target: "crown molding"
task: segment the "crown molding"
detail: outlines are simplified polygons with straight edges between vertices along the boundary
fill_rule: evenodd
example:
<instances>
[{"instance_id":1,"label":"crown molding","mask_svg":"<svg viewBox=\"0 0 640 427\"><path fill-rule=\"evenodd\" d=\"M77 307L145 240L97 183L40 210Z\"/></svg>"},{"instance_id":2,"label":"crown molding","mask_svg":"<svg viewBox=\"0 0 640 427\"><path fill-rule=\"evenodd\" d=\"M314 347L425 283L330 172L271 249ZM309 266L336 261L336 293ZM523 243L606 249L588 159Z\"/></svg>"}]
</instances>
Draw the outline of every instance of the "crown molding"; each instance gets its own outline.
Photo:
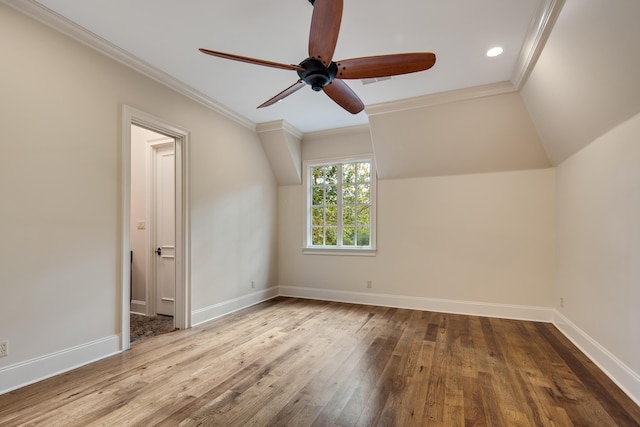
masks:
<instances>
[{"instance_id":1,"label":"crown molding","mask_svg":"<svg viewBox=\"0 0 640 427\"><path fill-rule=\"evenodd\" d=\"M256 132L260 133L281 130L285 131L299 139L304 140L325 139L331 137L368 133L370 132L370 128L368 124L337 128L304 133L296 128L285 120L277 120L261 123L256 125Z\"/></svg>"},{"instance_id":2,"label":"crown molding","mask_svg":"<svg viewBox=\"0 0 640 427\"><path fill-rule=\"evenodd\" d=\"M514 68L511 80L516 90L520 90L526 81L534 67L540 55L566 0L544 0L540 6L531 23L525 40L520 51L519 57Z\"/></svg>"},{"instance_id":3,"label":"crown molding","mask_svg":"<svg viewBox=\"0 0 640 427\"><path fill-rule=\"evenodd\" d=\"M365 110L369 117L379 115L415 109L430 107L438 105L474 99L489 96L499 95L514 92L517 90L510 81L506 81L497 83L456 90L449 91L432 94L401 100L367 106Z\"/></svg>"},{"instance_id":4,"label":"crown molding","mask_svg":"<svg viewBox=\"0 0 640 427\"><path fill-rule=\"evenodd\" d=\"M257 124L255 129L258 133L282 130L292 135L298 139L301 140L304 134L299 130L288 122L284 120L276 120L274 121L266 122Z\"/></svg>"},{"instance_id":5,"label":"crown molding","mask_svg":"<svg viewBox=\"0 0 640 427\"><path fill-rule=\"evenodd\" d=\"M198 91L166 73L143 61L126 51L38 3L33 0L0 0L7 5L32 18L77 41L126 66L192 100L251 130L256 130L256 124L243 116L230 110L210 97Z\"/></svg>"}]
</instances>

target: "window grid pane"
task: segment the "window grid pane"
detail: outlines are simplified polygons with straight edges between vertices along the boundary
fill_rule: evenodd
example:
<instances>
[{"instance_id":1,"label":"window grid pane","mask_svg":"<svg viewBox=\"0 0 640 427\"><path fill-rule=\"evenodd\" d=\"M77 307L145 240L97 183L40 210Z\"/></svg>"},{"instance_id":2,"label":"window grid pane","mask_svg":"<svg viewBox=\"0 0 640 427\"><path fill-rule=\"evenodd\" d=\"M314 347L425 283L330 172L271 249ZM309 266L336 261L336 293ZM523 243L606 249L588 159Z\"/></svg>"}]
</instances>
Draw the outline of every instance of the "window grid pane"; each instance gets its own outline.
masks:
<instances>
[{"instance_id":1,"label":"window grid pane","mask_svg":"<svg viewBox=\"0 0 640 427\"><path fill-rule=\"evenodd\" d=\"M324 245L324 227L312 227L312 244L315 245Z\"/></svg>"}]
</instances>

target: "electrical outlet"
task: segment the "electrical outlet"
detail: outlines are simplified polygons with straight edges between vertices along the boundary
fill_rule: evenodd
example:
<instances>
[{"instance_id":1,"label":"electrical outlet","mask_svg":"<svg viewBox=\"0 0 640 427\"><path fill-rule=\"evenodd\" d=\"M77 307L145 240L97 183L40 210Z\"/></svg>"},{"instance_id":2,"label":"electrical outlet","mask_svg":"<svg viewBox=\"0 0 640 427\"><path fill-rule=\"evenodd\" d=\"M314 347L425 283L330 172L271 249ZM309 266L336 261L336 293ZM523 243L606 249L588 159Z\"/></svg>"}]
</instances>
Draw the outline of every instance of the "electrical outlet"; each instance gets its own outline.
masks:
<instances>
[{"instance_id":1,"label":"electrical outlet","mask_svg":"<svg viewBox=\"0 0 640 427\"><path fill-rule=\"evenodd\" d=\"M372 282L373 281L369 280L367 282L367 288L372 288Z\"/></svg>"},{"instance_id":2,"label":"electrical outlet","mask_svg":"<svg viewBox=\"0 0 640 427\"><path fill-rule=\"evenodd\" d=\"M563 308L564 306L564 299L562 296L560 299L560 307Z\"/></svg>"},{"instance_id":3,"label":"electrical outlet","mask_svg":"<svg viewBox=\"0 0 640 427\"><path fill-rule=\"evenodd\" d=\"M251 281L251 288L255 288L255 282L253 281Z\"/></svg>"},{"instance_id":4,"label":"electrical outlet","mask_svg":"<svg viewBox=\"0 0 640 427\"><path fill-rule=\"evenodd\" d=\"M0 341L0 357L7 356L8 356L8 341L6 340L2 340L4 341Z\"/></svg>"}]
</instances>

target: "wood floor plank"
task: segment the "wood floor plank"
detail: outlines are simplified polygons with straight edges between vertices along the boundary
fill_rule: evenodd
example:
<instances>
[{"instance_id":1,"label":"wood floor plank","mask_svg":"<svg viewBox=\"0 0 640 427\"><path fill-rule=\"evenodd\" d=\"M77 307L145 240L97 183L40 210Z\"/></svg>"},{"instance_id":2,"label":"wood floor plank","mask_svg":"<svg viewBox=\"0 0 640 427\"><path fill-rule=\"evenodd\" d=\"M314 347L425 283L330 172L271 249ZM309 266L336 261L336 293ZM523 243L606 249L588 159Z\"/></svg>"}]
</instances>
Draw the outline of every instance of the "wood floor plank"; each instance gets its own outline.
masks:
<instances>
[{"instance_id":1,"label":"wood floor plank","mask_svg":"<svg viewBox=\"0 0 640 427\"><path fill-rule=\"evenodd\" d=\"M640 426L640 408L551 324L289 298L277 298L191 329L154 337L133 346L132 350L0 396L0 425L7 426L359 426L594 426Z\"/></svg>"},{"instance_id":2,"label":"wood floor plank","mask_svg":"<svg viewBox=\"0 0 640 427\"><path fill-rule=\"evenodd\" d=\"M446 371L445 384L445 394L444 421L445 425L464 425L464 403L462 379L463 379L464 359L464 353L463 348L469 333L468 328L468 323L465 316L456 315L452 315L449 322L448 345L450 357Z\"/></svg>"},{"instance_id":3,"label":"wood floor plank","mask_svg":"<svg viewBox=\"0 0 640 427\"><path fill-rule=\"evenodd\" d=\"M356 425L362 415L367 419L376 419L376 414L370 412L371 408L368 404L369 396L375 392L375 398L379 398L381 404L384 405L387 389L380 391L381 385L386 386L387 378L393 373L389 373L388 368L389 361L400 339L401 331L397 326L404 318L407 314L407 310L391 309L388 323L386 328L382 329L385 332L381 335L385 341L372 359L368 361L368 368L361 377L356 388L336 421L340 425ZM375 410L381 410L381 407L376 407ZM365 409L369 412L364 413Z\"/></svg>"},{"instance_id":4,"label":"wood floor plank","mask_svg":"<svg viewBox=\"0 0 640 427\"><path fill-rule=\"evenodd\" d=\"M469 377L463 377L464 414L464 425L468 427L483 427L487 425L487 415L485 411L483 400L483 393L480 382L477 377L473 378Z\"/></svg>"},{"instance_id":5,"label":"wood floor plank","mask_svg":"<svg viewBox=\"0 0 640 427\"><path fill-rule=\"evenodd\" d=\"M401 425L421 425L422 422L427 419L424 415L425 406L431 375L430 369L435 353L435 343L430 341L422 341L419 356L419 360L413 373L408 379L406 387L399 398L401 401L401 409L397 414L397 422Z\"/></svg>"},{"instance_id":6,"label":"wood floor plank","mask_svg":"<svg viewBox=\"0 0 640 427\"><path fill-rule=\"evenodd\" d=\"M503 374L506 381L510 384L515 402L527 402L526 406L519 403L517 409L510 409L508 413L510 422L514 425L528 426L531 425L540 425L541 419L533 400L530 395L530 391L526 383L523 379L523 375L528 377L538 369L528 353L522 350L526 345L527 336L523 336L522 330L518 326L520 322L504 320L493 330L498 334L503 337L506 344L501 346L506 365Z\"/></svg>"},{"instance_id":7,"label":"wood floor plank","mask_svg":"<svg viewBox=\"0 0 640 427\"><path fill-rule=\"evenodd\" d=\"M506 360L505 349L507 347L501 338L506 338L506 332L504 329L504 319L495 319L483 318L481 321L483 332L491 360L491 375L493 390L500 393L501 409L506 422L515 422L512 415L517 413L520 408L520 406L514 386L510 379L509 367Z\"/></svg>"},{"instance_id":8,"label":"wood floor plank","mask_svg":"<svg viewBox=\"0 0 640 427\"><path fill-rule=\"evenodd\" d=\"M419 383L417 367L422 359L421 352L424 340L415 339L425 334L427 329L429 313L415 311L412 315L402 336L401 341L394 352L394 356L399 357L398 367L395 377L391 379L392 387L378 422L382 425L391 425L399 420L406 420L406 424L414 416L416 407L422 406L416 404L416 400L421 401L420 397L423 393L418 392L416 387ZM426 378L426 373L422 375Z\"/></svg>"}]
</instances>

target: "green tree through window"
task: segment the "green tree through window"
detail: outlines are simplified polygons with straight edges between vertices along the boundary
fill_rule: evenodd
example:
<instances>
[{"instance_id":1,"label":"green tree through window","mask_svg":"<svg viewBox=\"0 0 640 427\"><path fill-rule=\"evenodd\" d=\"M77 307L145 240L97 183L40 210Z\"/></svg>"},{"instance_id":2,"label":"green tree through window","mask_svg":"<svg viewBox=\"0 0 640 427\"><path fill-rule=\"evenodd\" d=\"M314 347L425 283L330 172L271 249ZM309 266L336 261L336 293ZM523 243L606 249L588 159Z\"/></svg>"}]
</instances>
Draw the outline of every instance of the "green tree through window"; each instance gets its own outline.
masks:
<instances>
[{"instance_id":1,"label":"green tree through window","mask_svg":"<svg viewBox=\"0 0 640 427\"><path fill-rule=\"evenodd\" d=\"M370 248L372 244L371 239L372 215L372 174L370 161L357 161L348 163L327 164L311 166L309 170L310 224L310 245L320 247Z\"/></svg>"}]
</instances>

